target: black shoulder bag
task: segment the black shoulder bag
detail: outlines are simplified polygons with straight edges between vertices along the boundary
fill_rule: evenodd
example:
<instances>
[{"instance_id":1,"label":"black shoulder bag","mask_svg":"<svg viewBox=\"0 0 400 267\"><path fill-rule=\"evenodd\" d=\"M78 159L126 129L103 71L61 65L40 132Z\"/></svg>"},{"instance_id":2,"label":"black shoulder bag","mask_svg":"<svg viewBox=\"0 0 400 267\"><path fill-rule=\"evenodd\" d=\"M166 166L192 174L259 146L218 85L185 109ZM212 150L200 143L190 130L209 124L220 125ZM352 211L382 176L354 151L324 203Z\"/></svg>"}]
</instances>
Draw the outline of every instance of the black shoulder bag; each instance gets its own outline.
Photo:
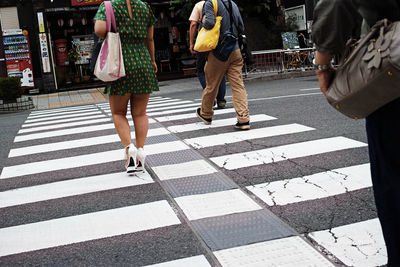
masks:
<instances>
[{"instance_id":1,"label":"black shoulder bag","mask_svg":"<svg viewBox=\"0 0 400 267\"><path fill-rule=\"evenodd\" d=\"M213 51L214 56L218 59L223 62L227 61L232 52L235 47L238 40L238 38L234 35L232 25L233 16L232 15L232 4L229 0L230 8L228 9L225 3L221 0L221 1L230 14L230 31L226 32L223 36L221 40Z\"/></svg>"},{"instance_id":2,"label":"black shoulder bag","mask_svg":"<svg viewBox=\"0 0 400 267\"><path fill-rule=\"evenodd\" d=\"M226 5L223 0L220 0L228 11L230 16L230 31L224 35L222 40L214 51L214 55L221 61L226 61L229 57L237 41L244 61L246 65L250 65L254 64L254 60L252 54L247 45L247 39L245 34L241 30L236 22L233 17L232 4L231 0L229 0L229 9ZM232 23L234 23L237 30L239 36L237 38L233 33Z\"/></svg>"}]
</instances>

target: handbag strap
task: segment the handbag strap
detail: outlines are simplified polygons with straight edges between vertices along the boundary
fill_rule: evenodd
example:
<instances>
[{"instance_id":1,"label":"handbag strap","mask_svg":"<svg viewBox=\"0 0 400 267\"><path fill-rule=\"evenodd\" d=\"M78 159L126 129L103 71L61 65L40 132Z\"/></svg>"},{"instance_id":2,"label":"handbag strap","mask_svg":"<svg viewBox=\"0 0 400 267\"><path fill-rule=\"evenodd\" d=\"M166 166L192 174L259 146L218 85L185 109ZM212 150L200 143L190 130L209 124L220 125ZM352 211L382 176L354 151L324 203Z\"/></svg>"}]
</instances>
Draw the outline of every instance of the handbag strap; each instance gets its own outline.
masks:
<instances>
[{"instance_id":1,"label":"handbag strap","mask_svg":"<svg viewBox=\"0 0 400 267\"><path fill-rule=\"evenodd\" d=\"M215 17L217 17L218 7L218 0L212 0L213 4L214 12L215 13Z\"/></svg>"},{"instance_id":2,"label":"handbag strap","mask_svg":"<svg viewBox=\"0 0 400 267\"><path fill-rule=\"evenodd\" d=\"M107 28L107 32L111 32L111 26L116 33L117 31L115 17L111 1L104 1L104 3L106 11L106 16Z\"/></svg>"}]
</instances>

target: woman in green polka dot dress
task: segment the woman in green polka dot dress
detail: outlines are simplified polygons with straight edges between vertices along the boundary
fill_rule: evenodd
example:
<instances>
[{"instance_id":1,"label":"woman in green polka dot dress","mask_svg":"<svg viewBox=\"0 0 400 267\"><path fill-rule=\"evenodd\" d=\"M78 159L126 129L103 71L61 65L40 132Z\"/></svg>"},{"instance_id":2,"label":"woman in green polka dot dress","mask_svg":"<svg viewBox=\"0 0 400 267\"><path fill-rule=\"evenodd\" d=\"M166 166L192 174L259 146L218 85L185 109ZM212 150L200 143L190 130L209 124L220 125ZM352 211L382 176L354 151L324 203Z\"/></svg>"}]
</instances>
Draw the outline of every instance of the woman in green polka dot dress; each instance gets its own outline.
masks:
<instances>
[{"instance_id":1,"label":"woman in green polka dot dress","mask_svg":"<svg viewBox=\"0 0 400 267\"><path fill-rule=\"evenodd\" d=\"M115 127L124 146L127 159L125 166L128 173L139 171L144 171L145 157L145 153L143 149L148 130L148 119L146 114L146 110L150 94L154 91L159 91L156 74L157 70L155 59L153 33L156 20L149 5L139 0L111 0L118 31L120 35L125 67L126 77L121 78L109 84L105 90L109 97L110 106ZM102 2L95 17L96 21L95 26L95 34L101 38L105 37L107 32L106 21L106 15L104 3ZM134 121L136 148L132 143L130 126L126 117L128 103L130 100L131 114Z\"/></svg>"}]
</instances>

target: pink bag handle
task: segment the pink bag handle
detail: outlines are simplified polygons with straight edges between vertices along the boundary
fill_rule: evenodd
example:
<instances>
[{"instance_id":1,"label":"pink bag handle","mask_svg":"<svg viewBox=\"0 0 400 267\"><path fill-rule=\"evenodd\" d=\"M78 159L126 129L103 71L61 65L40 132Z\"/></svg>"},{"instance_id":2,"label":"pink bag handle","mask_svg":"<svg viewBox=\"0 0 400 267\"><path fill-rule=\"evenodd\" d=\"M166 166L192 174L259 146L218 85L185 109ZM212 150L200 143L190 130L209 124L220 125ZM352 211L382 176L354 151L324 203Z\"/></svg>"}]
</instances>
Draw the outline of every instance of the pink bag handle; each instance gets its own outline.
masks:
<instances>
[{"instance_id":1,"label":"pink bag handle","mask_svg":"<svg viewBox=\"0 0 400 267\"><path fill-rule=\"evenodd\" d=\"M106 11L106 16L107 28L107 32L111 32L111 24L115 32L117 32L116 23L114 14L111 1L104 1L104 3Z\"/></svg>"}]
</instances>

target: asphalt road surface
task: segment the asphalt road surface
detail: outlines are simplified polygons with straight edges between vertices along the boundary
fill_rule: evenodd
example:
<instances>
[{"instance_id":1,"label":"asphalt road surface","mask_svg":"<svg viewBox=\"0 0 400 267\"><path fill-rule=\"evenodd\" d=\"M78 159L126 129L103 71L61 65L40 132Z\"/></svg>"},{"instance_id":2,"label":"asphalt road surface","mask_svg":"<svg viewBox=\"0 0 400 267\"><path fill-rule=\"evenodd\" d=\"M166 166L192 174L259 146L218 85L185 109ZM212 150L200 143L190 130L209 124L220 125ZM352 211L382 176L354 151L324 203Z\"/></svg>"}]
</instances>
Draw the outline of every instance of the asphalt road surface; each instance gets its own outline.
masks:
<instances>
[{"instance_id":1,"label":"asphalt road surface","mask_svg":"<svg viewBox=\"0 0 400 267\"><path fill-rule=\"evenodd\" d=\"M206 126L197 119L194 112L201 102L201 90L190 88L186 90L163 90L163 87L173 88L174 80L163 84L161 91L152 97L148 109L150 128L146 145L148 172L129 177L123 171L123 150L113 127L108 103L104 103L14 114L0 115L1 138L0 213L0 266L82 266L147 266L380 266L386 263L386 253L373 199L364 121L357 121L346 118L327 104L313 76L286 80L250 82L246 84L251 118L251 131L240 131L233 129L236 119L229 86L227 92L227 108L216 109L212 125Z\"/></svg>"}]
</instances>

